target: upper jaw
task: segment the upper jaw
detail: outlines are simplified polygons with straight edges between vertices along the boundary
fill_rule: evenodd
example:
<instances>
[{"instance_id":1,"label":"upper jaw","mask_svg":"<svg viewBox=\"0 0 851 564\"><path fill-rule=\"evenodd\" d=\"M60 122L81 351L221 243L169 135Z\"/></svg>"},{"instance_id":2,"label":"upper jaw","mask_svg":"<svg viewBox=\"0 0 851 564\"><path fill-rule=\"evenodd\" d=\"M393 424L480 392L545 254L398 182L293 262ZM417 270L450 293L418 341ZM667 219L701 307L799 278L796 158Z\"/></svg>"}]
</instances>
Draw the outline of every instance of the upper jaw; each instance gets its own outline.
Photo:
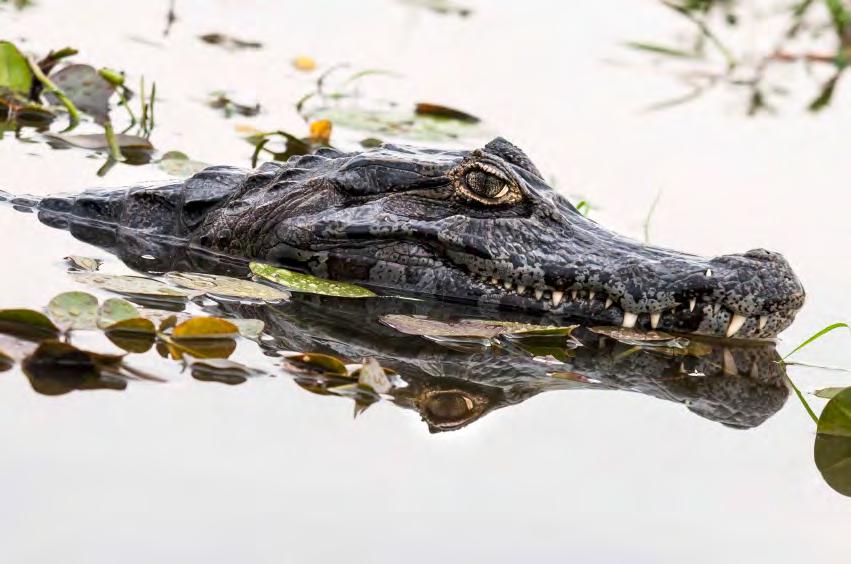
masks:
<instances>
[{"instance_id":1,"label":"upper jaw","mask_svg":"<svg viewBox=\"0 0 851 564\"><path fill-rule=\"evenodd\" d=\"M579 273L575 266L564 266L567 261L545 265L535 277L523 269L514 269L505 261L474 262L476 268L467 267L470 283L479 301L597 323L684 333L694 333L725 338L762 339L774 337L792 322L804 299L804 290L781 256L761 251L751 251L742 255L730 255L710 259L669 253L666 260L656 260L649 256L640 266L621 259L612 261L612 269L588 268Z\"/></svg>"}]
</instances>

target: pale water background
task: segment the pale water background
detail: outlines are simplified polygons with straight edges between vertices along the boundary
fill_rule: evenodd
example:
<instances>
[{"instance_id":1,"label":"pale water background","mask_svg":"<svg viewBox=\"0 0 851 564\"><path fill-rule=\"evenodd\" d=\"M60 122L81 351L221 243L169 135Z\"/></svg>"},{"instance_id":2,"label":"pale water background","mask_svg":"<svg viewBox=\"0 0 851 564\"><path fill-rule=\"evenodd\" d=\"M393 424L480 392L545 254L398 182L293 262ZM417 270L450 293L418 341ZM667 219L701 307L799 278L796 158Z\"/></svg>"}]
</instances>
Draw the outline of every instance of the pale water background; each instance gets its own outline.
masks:
<instances>
[{"instance_id":1,"label":"pale water background","mask_svg":"<svg viewBox=\"0 0 851 564\"><path fill-rule=\"evenodd\" d=\"M811 458L815 427L793 395L777 415L753 430L733 430L694 415L680 405L634 394L575 391L547 393L494 413L458 432L431 435L413 412L382 402L353 422L350 402L307 394L286 378L257 380L230 388L175 376L168 385L132 383L125 392L78 392L54 398L37 395L17 369L0 375L0 560L5 563L290 562L722 562L839 562L846 555L851 503L825 485ZM32 10L0 12L0 35L36 53L71 44L82 52L77 60L156 78L160 99L153 141L161 150L180 149L205 162L247 166L251 149L233 129L236 122L299 131L305 127L291 107L315 78L291 69L290 58L306 53L325 66L346 60L361 68L395 69L405 77L388 83L394 97L448 104L484 117L492 130L522 146L565 193L583 195L594 203L593 218L640 238L641 223L658 191L663 192L651 225L652 242L712 256L761 246L784 253L800 274L808 291L807 305L779 343L781 353L851 311L849 244L848 138L851 98L840 88L834 108L814 117L793 104L778 117L745 118L744 99L722 94L669 112L643 113L645 106L681 92L681 87L621 47L624 40L645 39L677 29L681 23L650 1L574 2L511 1L471 2L471 18L441 16L389 0L285 2L178 0L178 19L169 38L161 38L167 2L40 0ZM0 208L0 307L41 306L59 291L75 289L60 263L66 254L103 255L30 217ZM117 166L104 180L94 176L102 161L6 138L0 145L0 189L37 195L165 177L156 167ZM202 103L208 91L221 89L262 102L265 112L256 118L226 120ZM800 360L851 367L850 337L838 331L801 353ZM794 367L788 373L804 391L851 382L849 374ZM231 53L200 43L196 35L215 31L264 42L264 49ZM252 347L242 346L241 359L257 357Z\"/></svg>"}]
</instances>

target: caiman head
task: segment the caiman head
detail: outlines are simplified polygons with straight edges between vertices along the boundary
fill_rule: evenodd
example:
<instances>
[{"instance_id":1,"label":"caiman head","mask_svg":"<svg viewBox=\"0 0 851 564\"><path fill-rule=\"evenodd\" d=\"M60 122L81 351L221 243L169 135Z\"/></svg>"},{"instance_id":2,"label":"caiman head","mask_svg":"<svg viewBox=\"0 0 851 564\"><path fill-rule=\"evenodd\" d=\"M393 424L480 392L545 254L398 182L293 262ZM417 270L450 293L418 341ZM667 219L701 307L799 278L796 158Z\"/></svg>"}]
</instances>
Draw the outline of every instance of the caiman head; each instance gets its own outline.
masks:
<instances>
[{"instance_id":1,"label":"caiman head","mask_svg":"<svg viewBox=\"0 0 851 564\"><path fill-rule=\"evenodd\" d=\"M760 249L710 259L647 245L609 231L584 215L547 184L538 170L521 150L499 137L476 151L441 151L390 145L361 153L345 154L330 150L292 159L286 165L267 165L247 176L229 199L207 217L195 231L194 244L230 254L290 267L296 265L323 277L370 285L386 291L503 306L550 316L588 320L595 323L738 338L770 338L788 326L805 300L803 287L782 255Z\"/></svg>"}]
</instances>

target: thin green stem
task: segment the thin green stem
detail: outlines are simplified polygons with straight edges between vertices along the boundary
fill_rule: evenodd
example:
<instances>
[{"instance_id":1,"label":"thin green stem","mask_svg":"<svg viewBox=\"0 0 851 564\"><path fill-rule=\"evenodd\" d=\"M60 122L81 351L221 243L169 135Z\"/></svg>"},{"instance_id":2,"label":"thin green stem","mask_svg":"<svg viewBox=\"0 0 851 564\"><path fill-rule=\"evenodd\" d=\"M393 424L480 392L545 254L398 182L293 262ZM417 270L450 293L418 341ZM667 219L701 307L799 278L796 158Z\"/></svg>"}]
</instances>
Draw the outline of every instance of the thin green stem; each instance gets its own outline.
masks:
<instances>
[{"instance_id":1,"label":"thin green stem","mask_svg":"<svg viewBox=\"0 0 851 564\"><path fill-rule=\"evenodd\" d=\"M815 423L818 425L819 419L806 400L801 392L793 382L788 376L789 375L784 375L785 379L787 383L792 389L795 393L807 412Z\"/></svg>"},{"instance_id":2,"label":"thin green stem","mask_svg":"<svg viewBox=\"0 0 851 564\"><path fill-rule=\"evenodd\" d=\"M120 150L120 148L117 142L113 126L111 121L107 120L103 125L105 135L109 151L110 158L120 162L125 160Z\"/></svg>"},{"instance_id":3,"label":"thin green stem","mask_svg":"<svg viewBox=\"0 0 851 564\"><path fill-rule=\"evenodd\" d=\"M73 103L64 92L51 81L44 73L36 61L30 57L26 57L31 71L36 78L40 81L46 91L54 95L62 104L68 112L69 116L69 124L65 131L69 131L75 128L80 122L80 115L79 111Z\"/></svg>"}]
</instances>

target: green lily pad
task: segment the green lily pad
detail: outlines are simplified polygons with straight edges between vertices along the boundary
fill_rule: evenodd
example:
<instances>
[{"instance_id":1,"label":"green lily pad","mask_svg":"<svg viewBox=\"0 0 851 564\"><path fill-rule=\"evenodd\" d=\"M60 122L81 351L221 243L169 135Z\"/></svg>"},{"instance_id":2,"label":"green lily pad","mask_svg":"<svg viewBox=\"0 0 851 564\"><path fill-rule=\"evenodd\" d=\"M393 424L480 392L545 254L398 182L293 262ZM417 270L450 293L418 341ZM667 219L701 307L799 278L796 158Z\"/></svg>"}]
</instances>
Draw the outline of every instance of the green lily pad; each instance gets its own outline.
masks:
<instances>
[{"instance_id":1,"label":"green lily pad","mask_svg":"<svg viewBox=\"0 0 851 564\"><path fill-rule=\"evenodd\" d=\"M103 262L104 261L98 259L74 255L65 257L65 259L71 268L81 271L95 272L99 269Z\"/></svg>"},{"instance_id":2,"label":"green lily pad","mask_svg":"<svg viewBox=\"0 0 851 564\"><path fill-rule=\"evenodd\" d=\"M290 296L288 292L263 284L247 280L218 275L206 274L170 272L164 276L172 283L182 287L207 293L212 295L274 302L288 300Z\"/></svg>"},{"instance_id":3,"label":"green lily pad","mask_svg":"<svg viewBox=\"0 0 851 564\"><path fill-rule=\"evenodd\" d=\"M53 322L45 315L37 311L26 309L5 309L0 311L0 332L37 338L48 338L56 336L60 331Z\"/></svg>"},{"instance_id":4,"label":"green lily pad","mask_svg":"<svg viewBox=\"0 0 851 564\"><path fill-rule=\"evenodd\" d=\"M250 264L251 273L281 285L292 291L342 297L357 298L376 297L375 293L365 288L351 284L323 279L311 275L298 273L285 269L265 264L254 262Z\"/></svg>"},{"instance_id":5,"label":"green lily pad","mask_svg":"<svg viewBox=\"0 0 851 564\"><path fill-rule=\"evenodd\" d=\"M73 272L68 274L77 282L121 294L137 296L153 296L170 300L185 301L191 294L183 290L169 286L153 279L145 277L84 272Z\"/></svg>"},{"instance_id":6,"label":"green lily pad","mask_svg":"<svg viewBox=\"0 0 851 564\"><path fill-rule=\"evenodd\" d=\"M125 300L118 298L109 298L103 302L98 312L98 327L104 329L118 322L132 319L140 317L140 312L133 304Z\"/></svg>"},{"instance_id":7,"label":"green lily pad","mask_svg":"<svg viewBox=\"0 0 851 564\"><path fill-rule=\"evenodd\" d=\"M96 327L98 315L98 301L96 297L84 292L67 292L55 296L49 303L46 310L57 325L66 329L91 329Z\"/></svg>"},{"instance_id":8,"label":"green lily pad","mask_svg":"<svg viewBox=\"0 0 851 564\"><path fill-rule=\"evenodd\" d=\"M851 497L851 437L825 434L818 434L815 440L814 449L814 457L816 465L826 483L833 489L842 495Z\"/></svg>"},{"instance_id":9,"label":"green lily pad","mask_svg":"<svg viewBox=\"0 0 851 564\"><path fill-rule=\"evenodd\" d=\"M8 41L0 41L0 90L4 89L25 97L28 96L33 83L33 76L28 63L26 59L14 44Z\"/></svg>"}]
</instances>

